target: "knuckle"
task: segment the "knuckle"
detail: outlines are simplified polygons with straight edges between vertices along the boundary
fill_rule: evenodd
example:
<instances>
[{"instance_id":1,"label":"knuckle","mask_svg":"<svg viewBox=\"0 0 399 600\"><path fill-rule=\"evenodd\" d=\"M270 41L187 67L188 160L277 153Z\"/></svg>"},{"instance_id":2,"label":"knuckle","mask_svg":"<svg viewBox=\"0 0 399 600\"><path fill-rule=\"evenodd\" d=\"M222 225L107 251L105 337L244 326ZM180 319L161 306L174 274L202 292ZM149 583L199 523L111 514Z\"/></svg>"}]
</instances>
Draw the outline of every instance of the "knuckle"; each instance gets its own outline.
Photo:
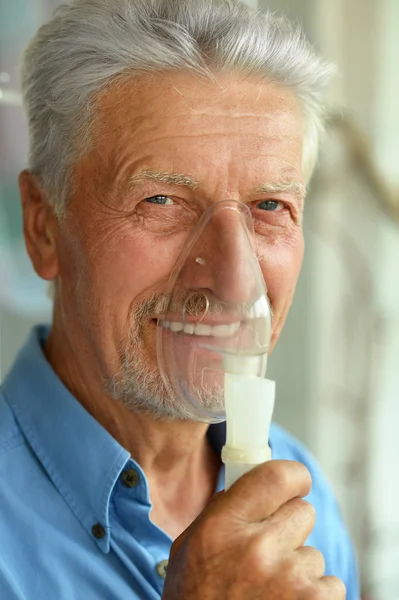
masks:
<instances>
[{"instance_id":1,"label":"knuckle","mask_svg":"<svg viewBox=\"0 0 399 600\"><path fill-rule=\"evenodd\" d=\"M301 462L293 461L292 465L295 469L298 477L303 479L311 485L312 481L311 473L310 472L306 466L302 463Z\"/></svg>"},{"instance_id":2,"label":"knuckle","mask_svg":"<svg viewBox=\"0 0 399 600\"><path fill-rule=\"evenodd\" d=\"M251 569L254 574L265 574L271 569L274 562L274 555L272 546L267 541L264 536L258 535L260 536L253 537L246 548L245 557Z\"/></svg>"},{"instance_id":3,"label":"knuckle","mask_svg":"<svg viewBox=\"0 0 399 600\"><path fill-rule=\"evenodd\" d=\"M271 461L269 470L268 475L268 483L273 486L279 489L285 489L289 487L291 478L290 469L289 471L288 465L283 462L278 462L276 461L273 465L273 461Z\"/></svg>"},{"instance_id":4,"label":"knuckle","mask_svg":"<svg viewBox=\"0 0 399 600\"><path fill-rule=\"evenodd\" d=\"M308 589L311 582L308 574L302 569L298 565L294 560L292 560L285 564L284 572L284 576L285 580L291 589L301 592Z\"/></svg>"},{"instance_id":5,"label":"knuckle","mask_svg":"<svg viewBox=\"0 0 399 600\"><path fill-rule=\"evenodd\" d=\"M300 522L315 522L316 518L316 510L314 506L310 503L305 500L301 499L295 499L292 501L294 504L295 510L297 517Z\"/></svg>"},{"instance_id":6,"label":"knuckle","mask_svg":"<svg viewBox=\"0 0 399 600\"><path fill-rule=\"evenodd\" d=\"M269 484L273 485L277 488L283 490L289 490L291 487L294 474L296 479L303 479L311 486L311 476L306 466L301 463L293 461L271 461L269 464L269 468L267 472Z\"/></svg>"},{"instance_id":7,"label":"knuckle","mask_svg":"<svg viewBox=\"0 0 399 600\"><path fill-rule=\"evenodd\" d=\"M247 556L250 562L254 567L258 566L262 563L264 556L265 550L265 546L261 537L257 535L257 537L252 538L248 545L247 552Z\"/></svg>"},{"instance_id":8,"label":"knuckle","mask_svg":"<svg viewBox=\"0 0 399 600\"><path fill-rule=\"evenodd\" d=\"M286 503L283 509L286 520L294 527L302 529L304 528L311 529L315 523L316 519L316 512L314 507L309 503L299 498L294 498Z\"/></svg>"},{"instance_id":9,"label":"knuckle","mask_svg":"<svg viewBox=\"0 0 399 600\"><path fill-rule=\"evenodd\" d=\"M295 594L294 598L299 598L304 600L318 600L316 595L314 599L313 599L313 595L316 591L316 587L314 590L314 578L308 568L304 568L304 566L297 556L293 555L280 563L278 571L280 581L283 581L285 589L290 590L291 594Z\"/></svg>"},{"instance_id":10,"label":"knuckle","mask_svg":"<svg viewBox=\"0 0 399 600\"><path fill-rule=\"evenodd\" d=\"M345 600L346 596L346 588L343 582L339 579L335 577L330 576L328 577L323 577L319 582L315 583L307 589L301 600Z\"/></svg>"},{"instance_id":11,"label":"knuckle","mask_svg":"<svg viewBox=\"0 0 399 600\"><path fill-rule=\"evenodd\" d=\"M305 589L305 593L301 596L300 600L326 600L323 590L321 590L319 586L313 585L311 587L310 585L306 591Z\"/></svg>"},{"instance_id":12,"label":"knuckle","mask_svg":"<svg viewBox=\"0 0 399 600\"><path fill-rule=\"evenodd\" d=\"M318 550L312 547L313 548L309 548L309 553L311 557L311 563L314 568L314 570L319 572L323 574L324 575L326 567L325 559L322 553Z\"/></svg>"},{"instance_id":13,"label":"knuckle","mask_svg":"<svg viewBox=\"0 0 399 600\"><path fill-rule=\"evenodd\" d=\"M315 523L316 515L314 507L307 502L299 498L295 498L290 500L267 519L267 537L272 541L276 542L281 536L286 537L286 533L289 528L292 531L310 531Z\"/></svg>"},{"instance_id":14,"label":"knuckle","mask_svg":"<svg viewBox=\"0 0 399 600\"><path fill-rule=\"evenodd\" d=\"M346 587L343 581L336 577L330 576L323 579L329 581L330 592L330 596L328 596L328 599L339 600L345 600L346 596Z\"/></svg>"},{"instance_id":15,"label":"knuckle","mask_svg":"<svg viewBox=\"0 0 399 600\"><path fill-rule=\"evenodd\" d=\"M277 544L282 532L284 528L284 524L282 525L276 518L276 513L268 518L266 522L264 537L264 543L266 547L271 546Z\"/></svg>"},{"instance_id":16,"label":"knuckle","mask_svg":"<svg viewBox=\"0 0 399 600\"><path fill-rule=\"evenodd\" d=\"M326 566L324 557L322 553L316 549L312 547L308 546L303 546L296 551L296 555L297 559L303 563L309 575L313 579L319 579L323 577L325 572Z\"/></svg>"},{"instance_id":17,"label":"knuckle","mask_svg":"<svg viewBox=\"0 0 399 600\"><path fill-rule=\"evenodd\" d=\"M314 585L309 586L305 593L301 599L302 600L329 600L327 596L326 595L326 590L325 590L315 583Z\"/></svg>"}]
</instances>

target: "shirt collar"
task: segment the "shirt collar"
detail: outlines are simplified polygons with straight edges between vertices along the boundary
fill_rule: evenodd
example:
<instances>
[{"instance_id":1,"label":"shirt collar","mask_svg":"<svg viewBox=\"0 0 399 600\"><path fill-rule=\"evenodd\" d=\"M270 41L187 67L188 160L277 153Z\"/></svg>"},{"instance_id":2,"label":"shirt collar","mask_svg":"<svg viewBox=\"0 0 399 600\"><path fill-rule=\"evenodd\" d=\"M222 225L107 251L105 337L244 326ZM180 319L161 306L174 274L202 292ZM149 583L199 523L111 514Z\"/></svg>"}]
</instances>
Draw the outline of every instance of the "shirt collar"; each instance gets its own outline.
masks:
<instances>
[{"instance_id":1,"label":"shirt collar","mask_svg":"<svg viewBox=\"0 0 399 600\"><path fill-rule=\"evenodd\" d=\"M105 536L95 541L104 552L109 552L110 542L109 502L113 488L130 455L85 409L65 387L45 357L42 347L49 331L47 326L38 326L33 329L26 343L21 350L10 372L3 383L3 390L27 441L47 472L53 483L92 538L93 525L100 524L105 528ZM226 436L226 424L222 423L210 425L207 433L208 439L215 453L220 457ZM221 470L217 486L217 492L224 488L224 471Z\"/></svg>"},{"instance_id":2,"label":"shirt collar","mask_svg":"<svg viewBox=\"0 0 399 600\"><path fill-rule=\"evenodd\" d=\"M20 352L10 372L3 383L3 390L27 441L47 472L52 481L71 509L87 531L93 538L92 527L100 523L105 529L105 536L95 540L104 552L108 552L110 542L109 501L114 485L130 456L128 452L90 415L61 382L44 355L42 345L48 333L48 327L40 326L34 328L27 342Z\"/></svg>"}]
</instances>

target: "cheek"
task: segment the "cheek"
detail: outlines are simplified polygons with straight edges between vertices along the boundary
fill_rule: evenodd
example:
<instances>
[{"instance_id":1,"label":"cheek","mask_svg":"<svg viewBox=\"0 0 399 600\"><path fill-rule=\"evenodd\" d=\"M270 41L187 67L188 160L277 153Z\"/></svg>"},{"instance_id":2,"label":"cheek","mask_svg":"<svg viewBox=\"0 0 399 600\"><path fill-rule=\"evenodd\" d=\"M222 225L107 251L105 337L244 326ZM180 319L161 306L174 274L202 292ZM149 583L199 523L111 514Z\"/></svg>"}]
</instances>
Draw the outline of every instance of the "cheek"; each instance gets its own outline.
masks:
<instances>
[{"instance_id":1,"label":"cheek","mask_svg":"<svg viewBox=\"0 0 399 600\"><path fill-rule=\"evenodd\" d=\"M128 308L135 299L139 300L149 295L167 281L184 241L179 235L171 236L156 236L148 232L136 231L122 225L118 227L99 228L96 233L80 231L78 236L64 249L63 272L81 301L88 301L98 307L107 305L110 312L120 309Z\"/></svg>"},{"instance_id":2,"label":"cheek","mask_svg":"<svg viewBox=\"0 0 399 600\"><path fill-rule=\"evenodd\" d=\"M304 244L302 231L298 231L288 238L281 239L276 243L265 248L260 263L265 280L268 292L276 317L280 317L287 312L292 300L302 263L304 251Z\"/></svg>"},{"instance_id":3,"label":"cheek","mask_svg":"<svg viewBox=\"0 0 399 600\"><path fill-rule=\"evenodd\" d=\"M105 270L108 275L108 280L114 281L115 289L123 295L128 295L131 301L135 298L145 297L152 291L163 291L164 285L168 280L183 243L176 235L174 238L158 237L148 234L136 234L120 240L109 253Z\"/></svg>"}]
</instances>

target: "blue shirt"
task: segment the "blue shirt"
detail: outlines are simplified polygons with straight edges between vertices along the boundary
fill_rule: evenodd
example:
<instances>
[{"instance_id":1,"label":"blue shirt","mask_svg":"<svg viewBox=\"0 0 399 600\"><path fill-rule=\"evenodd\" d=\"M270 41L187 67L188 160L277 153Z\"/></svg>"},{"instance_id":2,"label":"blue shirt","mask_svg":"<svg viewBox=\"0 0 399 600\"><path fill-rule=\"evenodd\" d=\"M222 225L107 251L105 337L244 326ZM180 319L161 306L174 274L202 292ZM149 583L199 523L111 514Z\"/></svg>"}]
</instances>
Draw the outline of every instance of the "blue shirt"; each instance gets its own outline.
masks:
<instances>
[{"instance_id":1,"label":"blue shirt","mask_svg":"<svg viewBox=\"0 0 399 600\"><path fill-rule=\"evenodd\" d=\"M64 386L47 361L41 348L48 331L45 327L37 327L18 356L0 391L0 599L8 600L159 600L162 593L166 566L172 539L150 520L151 501L145 473L129 454L81 405ZM347 585L347 600L358 600L359 596L356 566L352 545L333 496L315 461L304 447L276 425L271 428L270 441L274 457L301 461L307 466L313 476L313 489L308 499L317 509L317 522L308 542L324 554L328 573L340 577ZM209 427L209 439L216 452L221 452L225 431L223 424ZM223 471L217 487L223 489Z\"/></svg>"}]
</instances>

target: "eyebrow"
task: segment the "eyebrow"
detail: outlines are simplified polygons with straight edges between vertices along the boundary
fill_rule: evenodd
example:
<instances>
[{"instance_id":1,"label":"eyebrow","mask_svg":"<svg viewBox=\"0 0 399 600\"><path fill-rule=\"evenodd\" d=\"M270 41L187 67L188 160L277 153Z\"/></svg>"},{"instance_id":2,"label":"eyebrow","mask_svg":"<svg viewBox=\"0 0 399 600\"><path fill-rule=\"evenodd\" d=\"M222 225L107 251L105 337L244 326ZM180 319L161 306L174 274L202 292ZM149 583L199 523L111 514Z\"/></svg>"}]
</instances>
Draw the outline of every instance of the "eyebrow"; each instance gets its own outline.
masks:
<instances>
[{"instance_id":1,"label":"eyebrow","mask_svg":"<svg viewBox=\"0 0 399 600\"><path fill-rule=\"evenodd\" d=\"M256 192L271 194L291 192L300 197L301 201L305 199L307 192L306 186L300 182L292 181L283 182L285 181L277 183L266 183L262 184L256 188Z\"/></svg>"},{"instance_id":2,"label":"eyebrow","mask_svg":"<svg viewBox=\"0 0 399 600\"><path fill-rule=\"evenodd\" d=\"M197 188L199 183L193 176L176 172L158 171L150 169L146 169L139 172L130 178L130 183L133 184L146 180L186 187L193 190ZM255 192L262 193L272 194L292 192L302 200L306 197L307 190L305 185L296 181L283 181L274 183L264 183L256 187Z\"/></svg>"},{"instance_id":3,"label":"eyebrow","mask_svg":"<svg viewBox=\"0 0 399 600\"><path fill-rule=\"evenodd\" d=\"M141 181L146 180L155 181L172 185L183 186L194 190L198 185L198 181L190 175L187 175L175 172L155 171L150 169L146 169L138 173L130 178L130 183L134 184Z\"/></svg>"}]
</instances>

